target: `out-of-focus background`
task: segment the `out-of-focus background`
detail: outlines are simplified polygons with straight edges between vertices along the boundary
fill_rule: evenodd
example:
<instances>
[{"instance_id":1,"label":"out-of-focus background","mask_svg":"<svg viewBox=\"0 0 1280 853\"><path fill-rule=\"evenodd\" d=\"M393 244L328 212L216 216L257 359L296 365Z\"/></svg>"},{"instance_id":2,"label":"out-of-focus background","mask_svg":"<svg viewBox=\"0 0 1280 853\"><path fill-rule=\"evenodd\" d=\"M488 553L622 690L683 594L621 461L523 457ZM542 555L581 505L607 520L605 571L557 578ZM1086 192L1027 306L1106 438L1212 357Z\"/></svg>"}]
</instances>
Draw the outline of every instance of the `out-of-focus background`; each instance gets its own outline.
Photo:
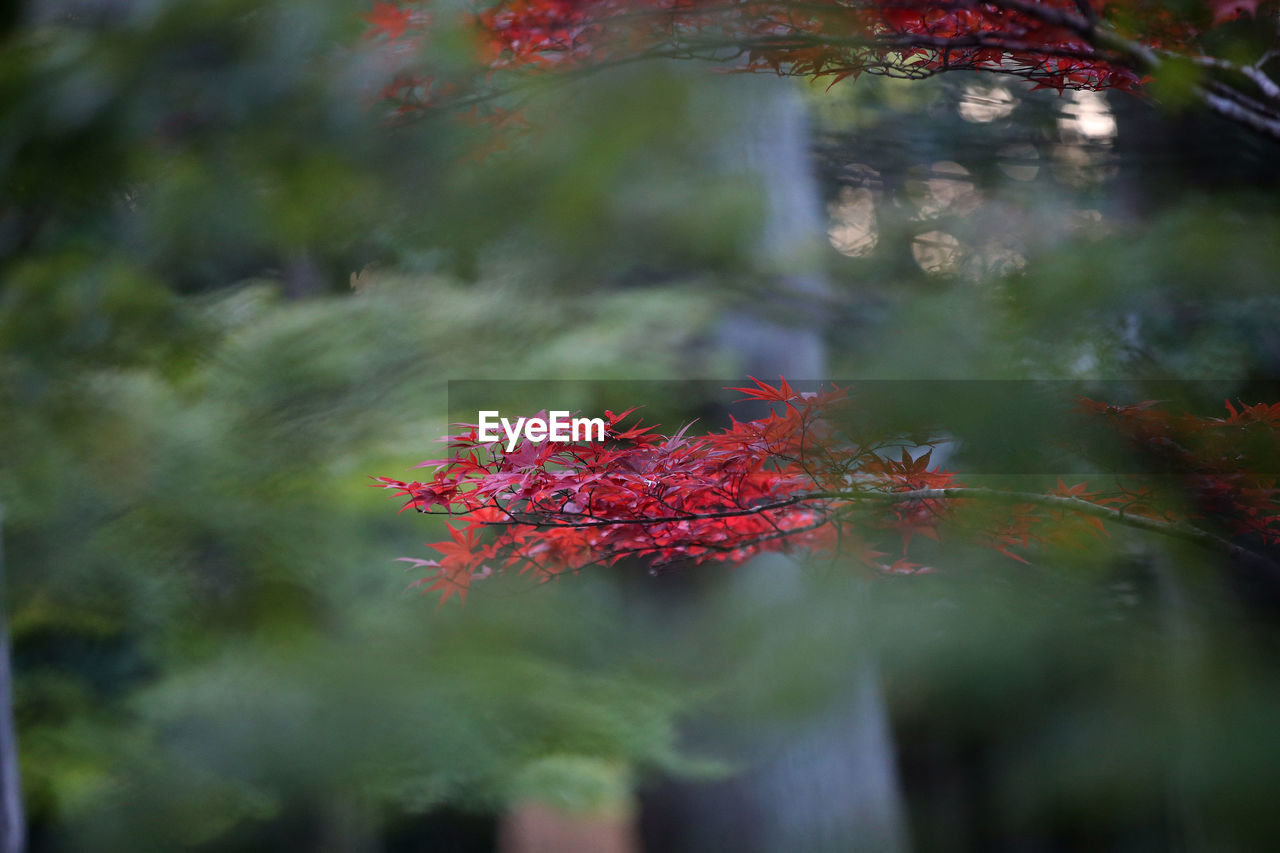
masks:
<instances>
[{"instance_id":1,"label":"out-of-focus background","mask_svg":"<svg viewBox=\"0 0 1280 853\"><path fill-rule=\"evenodd\" d=\"M395 476L438 452L448 379L669 379L777 375L862 378L1214 378L1239 395L1280 371L1280 228L1276 149L1206 117L1169 113L1129 94L1042 92L993 76L813 85L679 64L638 64L538 87L521 97L530 128L493 144L492 129L438 116L391 126L374 100L380 67L360 38L362 9L334 2L52 0L7 8L0 27L0 528L23 800L31 851L200 851L761 850L1261 850L1277 835L1277 590L1203 554L1120 533L1086 554L1043 553L1029 565L956 545L931 575L868 579L845 566L775 561L651 577L639 567L604 570L540 589L495 578L476 585L464 610L409 593L402 563L442 535L438 520L400 514L366 475Z\"/></svg>"}]
</instances>

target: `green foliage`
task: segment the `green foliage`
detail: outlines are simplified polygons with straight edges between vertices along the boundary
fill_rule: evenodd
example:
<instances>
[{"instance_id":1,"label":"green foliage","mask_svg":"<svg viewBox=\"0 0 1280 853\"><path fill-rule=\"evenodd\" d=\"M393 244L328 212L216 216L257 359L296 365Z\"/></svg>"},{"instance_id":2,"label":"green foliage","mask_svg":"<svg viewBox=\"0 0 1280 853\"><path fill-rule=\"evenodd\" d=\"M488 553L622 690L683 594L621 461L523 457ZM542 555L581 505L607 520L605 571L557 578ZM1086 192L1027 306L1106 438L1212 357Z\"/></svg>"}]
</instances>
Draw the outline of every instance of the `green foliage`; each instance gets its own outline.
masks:
<instances>
[{"instance_id":1,"label":"green foliage","mask_svg":"<svg viewBox=\"0 0 1280 853\"><path fill-rule=\"evenodd\" d=\"M1038 827L1146 813L1168 776L1214 831L1246 848L1264 836L1274 676L1218 567L1177 563L1186 594L1198 659L1177 663L1154 589L1105 594L1130 578L1114 553L1152 554L1142 541L1024 571L969 554L952 556L949 580L878 584L874 597L837 567L751 566L732 576L631 578L625 569L536 589L494 582L459 614L402 591L410 579L391 560L440 535L431 520L394 514L365 476L416 464L445 429L447 379L680 378L720 374L736 355L711 343L718 318L777 288L757 256L763 189L740 169L740 85L671 66L620 69L529 95L533 129L478 165L470 160L487 130L438 119L389 128L369 103L381 78L358 41L358 12L343 3L136 3L111 16L55 4L5 31L0 67L0 487L25 791L39 850L288 849L302 826L342 818L379 830L444 805L491 812L524 797L582 809L620 805L657 776L708 777L743 768L812 728L848 694L847 673L866 653L880 655L894 714L925 751L978 742L990 750L1005 825ZM1177 174L1171 162L1122 157L1116 146L1154 121L1108 101L1121 125L1116 138L1070 136L1073 100L1009 89L1010 113L977 121L965 79L913 87L869 81L818 95L824 190L832 204L869 168L878 243L864 255L822 254L832 293L819 304L836 376L1244 375L1274 373L1275 210L1257 196L1180 196L1156 217L1125 214L1119 199ZM959 255L947 268L924 269L911 245L932 230L954 235ZM1203 731L1170 715L1157 688L1186 691ZM698 415L689 401L654 401L665 424ZM938 178L977 192L935 198Z\"/></svg>"}]
</instances>

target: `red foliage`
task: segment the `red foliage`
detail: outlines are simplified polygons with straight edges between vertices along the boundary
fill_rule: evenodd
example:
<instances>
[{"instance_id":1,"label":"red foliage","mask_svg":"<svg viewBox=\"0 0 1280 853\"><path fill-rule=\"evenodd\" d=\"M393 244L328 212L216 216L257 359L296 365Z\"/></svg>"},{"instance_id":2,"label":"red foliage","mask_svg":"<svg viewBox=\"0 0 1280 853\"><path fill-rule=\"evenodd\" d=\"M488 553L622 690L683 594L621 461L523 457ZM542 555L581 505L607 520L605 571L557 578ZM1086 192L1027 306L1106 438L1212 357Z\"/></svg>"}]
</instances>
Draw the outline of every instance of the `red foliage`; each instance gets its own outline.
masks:
<instances>
[{"instance_id":1,"label":"red foliage","mask_svg":"<svg viewBox=\"0 0 1280 853\"><path fill-rule=\"evenodd\" d=\"M393 3L377 2L369 13L364 16L370 27L370 35L381 35L391 40L396 40L403 36L411 23L412 17L411 13L408 9Z\"/></svg>"},{"instance_id":2,"label":"red foliage","mask_svg":"<svg viewBox=\"0 0 1280 853\"><path fill-rule=\"evenodd\" d=\"M1260 0L1202 0L1203 5L1171 5L1155 0L794 0L500 0L472 8L463 21L475 39L477 63L486 70L566 68L628 60L643 56L710 58L731 71L770 70L783 74L839 80L869 73L918 78L949 70L979 70L1022 77L1054 89L1137 89L1157 53L1198 55L1198 37L1209 28L1256 12ZM379 1L368 16L370 36L398 50L412 48L429 32L426 0ZM422 108L442 100L426 76L401 79L395 100Z\"/></svg>"},{"instance_id":3,"label":"red foliage","mask_svg":"<svg viewBox=\"0 0 1280 853\"><path fill-rule=\"evenodd\" d=\"M418 465L435 469L428 480L407 482L378 476L377 485L405 498L403 509L457 516L448 540L430 545L442 555L435 560L404 559L427 573L420 583L426 590L464 599L473 580L507 570L542 580L635 556L655 566L742 561L764 551L842 552L869 569L893 573L926 569L908 558L913 538L938 539L945 525L1018 560L1030 546L1072 546L1106 534L1103 517L1121 523L1141 517L1161 524L1209 527L1263 545L1280 544L1280 507L1274 474L1262 474L1280 454L1280 405L1228 406L1225 419L1171 414L1151 403L1116 408L1084 399L1080 408L1107 421L1141 453L1179 471L1189 496L1121 478L1107 492L1062 482L1042 494L1021 495L967 487L932 463L932 449L913 455L897 435L856 440L832 426L850 399L840 387L809 394L796 391L784 379L777 386L753 379L753 386L734 389L775 407L770 415L703 436L690 436L688 426L667 438L641 423L624 424L633 412L606 413L606 442L519 442L507 453L501 441L480 441L476 426L446 439L451 455ZM975 526L957 518L963 505L992 499L1000 510Z\"/></svg>"},{"instance_id":4,"label":"red foliage","mask_svg":"<svg viewBox=\"0 0 1280 853\"><path fill-rule=\"evenodd\" d=\"M1159 407L1155 400L1121 408L1084 400L1081 407L1110 419L1115 430L1143 457L1151 469L1175 474L1189 504L1185 515L1191 520L1211 523L1231 535L1250 538L1269 546L1280 544L1280 493L1275 465L1280 458L1280 404L1243 405L1238 410L1229 400L1225 402L1228 417L1218 418L1172 413ZM1126 496L1139 499L1149 508L1151 494Z\"/></svg>"}]
</instances>

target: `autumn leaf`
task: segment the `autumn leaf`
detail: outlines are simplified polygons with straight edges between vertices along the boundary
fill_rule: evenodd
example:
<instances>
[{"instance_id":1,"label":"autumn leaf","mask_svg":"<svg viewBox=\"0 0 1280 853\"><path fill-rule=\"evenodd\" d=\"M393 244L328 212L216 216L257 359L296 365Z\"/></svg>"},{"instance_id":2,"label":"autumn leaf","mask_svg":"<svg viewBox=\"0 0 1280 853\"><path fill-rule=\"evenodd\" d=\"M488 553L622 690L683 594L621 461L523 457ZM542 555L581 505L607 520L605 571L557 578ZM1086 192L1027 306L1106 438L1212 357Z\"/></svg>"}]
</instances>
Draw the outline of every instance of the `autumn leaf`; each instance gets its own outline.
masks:
<instances>
[{"instance_id":1,"label":"autumn leaf","mask_svg":"<svg viewBox=\"0 0 1280 853\"><path fill-rule=\"evenodd\" d=\"M389 40L397 40L404 35L410 23L412 17L410 11L393 3L383 2L376 2L372 10L362 16L371 28L370 35L384 35Z\"/></svg>"},{"instance_id":2,"label":"autumn leaf","mask_svg":"<svg viewBox=\"0 0 1280 853\"><path fill-rule=\"evenodd\" d=\"M977 495L998 495L992 489L967 489L954 472L935 466L931 447L897 434L864 436L865 445L848 446L833 432L818 428L848 397L841 388L799 393L782 377L776 386L751 377L752 385L737 389L749 400L785 403L786 410L696 436L690 423L666 437L651 426L622 426L634 409L605 415L610 426L606 442L523 442L507 453L500 442L477 446L473 437L450 437L451 455L422 463L435 469L421 482L375 476L373 485L403 500L402 508L451 514L459 523L448 525L449 539L428 545L438 554L434 560L404 559L425 574L416 585L447 600L465 599L475 580L505 571L543 583L565 574L636 558L655 566L692 567L711 562L739 563L762 553L845 553L851 562L896 573L926 571L906 556L915 537L941 540L950 529L1019 561L1030 548L1078 548L1109 533L1100 514L1110 513L1117 522L1139 518L1179 525L1204 524L1269 543L1280 541L1280 476L1264 474L1280 446L1280 405L1226 405L1227 418L1171 413L1152 400L1124 406L1082 400L1082 406L1131 443L1137 452L1175 463L1184 474L1180 493L1165 481L1148 482L1118 475L1111 483L1063 481L1039 494L994 503L990 516L967 522L957 509ZM1238 441L1245 429L1267 439L1255 445ZM1062 497L1090 503L1090 512L1077 511ZM1189 500L1193 511L1174 511Z\"/></svg>"},{"instance_id":3,"label":"autumn leaf","mask_svg":"<svg viewBox=\"0 0 1280 853\"><path fill-rule=\"evenodd\" d=\"M759 400L769 402L788 402L796 398L796 394L784 378L780 377L780 384L776 387L750 376L747 377L756 384L754 388L742 387L732 387L725 389L742 392L747 395L746 399Z\"/></svg>"}]
</instances>

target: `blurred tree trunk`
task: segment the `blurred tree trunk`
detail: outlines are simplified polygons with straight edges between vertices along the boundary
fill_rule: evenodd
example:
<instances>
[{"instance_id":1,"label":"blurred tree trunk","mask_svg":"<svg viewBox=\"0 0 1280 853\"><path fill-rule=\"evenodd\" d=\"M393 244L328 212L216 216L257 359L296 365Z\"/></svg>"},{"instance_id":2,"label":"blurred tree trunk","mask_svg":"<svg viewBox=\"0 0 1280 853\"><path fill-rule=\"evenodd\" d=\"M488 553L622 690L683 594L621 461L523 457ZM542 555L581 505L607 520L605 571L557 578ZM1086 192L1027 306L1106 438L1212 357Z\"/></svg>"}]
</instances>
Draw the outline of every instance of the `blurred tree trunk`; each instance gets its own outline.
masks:
<instances>
[{"instance_id":1,"label":"blurred tree trunk","mask_svg":"<svg viewBox=\"0 0 1280 853\"><path fill-rule=\"evenodd\" d=\"M349 792L342 792L330 800L317 823L318 836L315 848L316 853L372 853L381 849L375 822L366 803Z\"/></svg>"},{"instance_id":2,"label":"blurred tree trunk","mask_svg":"<svg viewBox=\"0 0 1280 853\"><path fill-rule=\"evenodd\" d=\"M770 293L747 308L730 311L721 320L717 331L720 346L739 358L743 373L765 379L821 379L827 370L822 303L831 293L821 269L821 253L825 244L826 222L810 157L811 143L805 107L790 81L759 76L741 79L741 126L733 129L729 157L761 185L766 211L754 262L768 283Z\"/></svg>"},{"instance_id":3,"label":"blurred tree trunk","mask_svg":"<svg viewBox=\"0 0 1280 853\"><path fill-rule=\"evenodd\" d=\"M564 850L585 853L639 853L640 847L635 818L636 811L630 771L624 764L577 756L550 756L526 766L521 777L515 784L516 791L499 826L497 849L502 853L559 853Z\"/></svg>"},{"instance_id":4,"label":"blurred tree trunk","mask_svg":"<svg viewBox=\"0 0 1280 853\"><path fill-rule=\"evenodd\" d=\"M12 678L7 625L3 601L4 577L3 531L4 525L4 507L0 504L0 853L21 853L25 843L25 831L17 753L18 744L14 722L12 698Z\"/></svg>"},{"instance_id":5,"label":"blurred tree trunk","mask_svg":"<svg viewBox=\"0 0 1280 853\"><path fill-rule=\"evenodd\" d=\"M905 818L887 712L874 661L866 655L850 654L847 689L820 718L787 733L782 743L756 766L721 787L689 786L690 801L682 805L687 831L676 846L691 850L728 849L739 851L899 851L908 848ZM821 269L827 226L813 169L808 121L804 103L790 82L761 76L745 79L744 126L735 137L745 143L740 155L763 184L767 210L757 263L772 283L772 297L723 317L718 330L720 346L738 357L745 373L762 378L823 379L828 371L822 306L831 292ZM754 562L770 576L760 594L773 596L798 574L785 556L767 555ZM851 602L851 619L857 619L860 602ZM764 413L735 411L739 417L754 417Z\"/></svg>"},{"instance_id":6,"label":"blurred tree trunk","mask_svg":"<svg viewBox=\"0 0 1280 853\"><path fill-rule=\"evenodd\" d=\"M671 783L645 800L643 833L646 849L666 851L734 850L740 853L788 850L893 853L907 848L904 812L887 713L873 659L853 651L847 658L830 665L847 667L847 689L820 718L786 732L773 749L761 749L756 766L722 784ZM822 379L828 368L824 339L824 307L829 291L822 269L826 224L810 157L810 138L804 104L789 81L752 75L725 82L739 102L740 125L731 129L725 155L733 170L761 183L766 211L754 262L770 292L723 315L716 330L717 349L736 358L738 371L763 378ZM498 849L504 853L537 853L572 850L587 853L632 853L640 848L635 822L624 814L575 816L537 802L517 802L502 819ZM798 574L788 559L771 554L753 562L771 578L762 595L774 595ZM739 418L761 415L744 407L734 411ZM851 602L850 618L857 619L860 602Z\"/></svg>"},{"instance_id":7,"label":"blurred tree trunk","mask_svg":"<svg viewBox=\"0 0 1280 853\"><path fill-rule=\"evenodd\" d=\"M533 802L525 802L515 806L504 816L499 832L498 850L504 853L562 853L566 851L581 851L585 853L639 853L640 849L633 820L629 814L583 815L561 811L551 806Z\"/></svg>"}]
</instances>

